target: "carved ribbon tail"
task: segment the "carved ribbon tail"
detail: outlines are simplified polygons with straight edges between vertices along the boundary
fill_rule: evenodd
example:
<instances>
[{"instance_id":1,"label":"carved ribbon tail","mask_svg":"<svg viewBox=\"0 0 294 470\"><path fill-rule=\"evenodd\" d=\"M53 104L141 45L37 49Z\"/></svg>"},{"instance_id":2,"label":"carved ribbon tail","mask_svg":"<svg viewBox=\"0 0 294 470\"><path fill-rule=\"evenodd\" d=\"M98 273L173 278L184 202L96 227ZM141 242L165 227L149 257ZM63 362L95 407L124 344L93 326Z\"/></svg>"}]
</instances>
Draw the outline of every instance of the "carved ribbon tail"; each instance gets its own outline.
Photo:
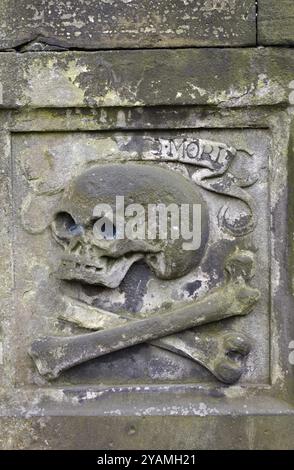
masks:
<instances>
[{"instance_id":1,"label":"carved ribbon tail","mask_svg":"<svg viewBox=\"0 0 294 470\"><path fill-rule=\"evenodd\" d=\"M230 197L241 201L248 207L248 214L234 221L234 223L230 222L228 215L229 211L228 205L223 206L219 212L218 217L219 223L222 228L236 237L244 236L253 231L257 223L256 214L256 203L253 197L244 190L243 187L247 187L254 183L256 180L250 182L241 180L229 173L221 177L217 177L216 173L208 169L204 169L194 173L192 177L195 182L200 186L210 191Z\"/></svg>"}]
</instances>

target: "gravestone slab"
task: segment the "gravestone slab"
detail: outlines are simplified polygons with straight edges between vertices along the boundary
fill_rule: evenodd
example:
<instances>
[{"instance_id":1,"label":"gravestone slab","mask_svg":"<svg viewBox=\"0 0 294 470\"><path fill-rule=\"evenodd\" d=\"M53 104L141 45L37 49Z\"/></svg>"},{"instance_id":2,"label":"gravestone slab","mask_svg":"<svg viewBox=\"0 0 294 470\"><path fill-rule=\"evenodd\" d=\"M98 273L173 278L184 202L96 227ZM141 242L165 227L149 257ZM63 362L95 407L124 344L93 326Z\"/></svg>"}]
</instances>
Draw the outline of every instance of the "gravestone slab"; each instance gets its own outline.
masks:
<instances>
[{"instance_id":1,"label":"gravestone slab","mask_svg":"<svg viewBox=\"0 0 294 470\"><path fill-rule=\"evenodd\" d=\"M291 89L293 58L292 51L260 50L208 51L138 51L82 53L3 54L1 76L3 99L0 113L1 199L1 395L2 448L175 448L290 448L293 430L293 368L291 350L293 339L292 252L292 204L293 108ZM193 203L198 209L198 229L163 239L120 236L128 227L146 228L150 206L164 203L183 208ZM141 204L138 214L127 212L122 226L118 196L126 205ZM184 212L179 213L182 218L167 218L168 227L179 228ZM115 223L109 215L112 209L116 215ZM98 228L104 235L97 238Z\"/></svg>"}]
</instances>

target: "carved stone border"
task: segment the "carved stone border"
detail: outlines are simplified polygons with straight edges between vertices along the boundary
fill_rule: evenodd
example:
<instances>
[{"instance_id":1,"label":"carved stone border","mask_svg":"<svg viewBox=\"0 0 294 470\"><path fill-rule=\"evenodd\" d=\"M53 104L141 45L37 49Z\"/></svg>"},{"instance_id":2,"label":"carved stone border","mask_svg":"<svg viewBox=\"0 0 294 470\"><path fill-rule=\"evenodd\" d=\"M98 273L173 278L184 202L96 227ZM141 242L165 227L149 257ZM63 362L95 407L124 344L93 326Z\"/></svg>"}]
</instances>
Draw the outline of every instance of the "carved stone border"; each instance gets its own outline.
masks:
<instances>
[{"instance_id":1,"label":"carved stone border","mask_svg":"<svg viewBox=\"0 0 294 470\"><path fill-rule=\"evenodd\" d=\"M291 413L291 396L292 388L291 367L288 361L288 346L293 325L291 325L292 298L287 291L287 255L285 241L287 234L287 160L291 117L284 111L273 111L269 112L259 109L253 109L251 114L241 110L219 110L211 117L207 109L207 116L199 119L205 111L194 108L185 109L179 108L178 113L187 113L181 127L191 128L192 122L197 123L197 128L207 128L212 124L218 128L269 128L272 136L272 153L269 164L272 170L270 174L272 242L271 265L272 292L271 335L276 339L271 346L271 386L235 386L228 388L221 386L213 388L219 397L218 403L211 397L212 388L197 385L133 386L107 388L91 387L84 393L66 389L57 391L52 383L51 389L26 389L16 390L3 406L3 413L19 413L21 408L30 414L72 414L125 415L198 414L205 395L206 415L262 413ZM113 115L124 112L120 110L111 110L109 122L106 109L103 126L97 124L96 117L90 114L85 122L81 123L80 115L72 111L68 112L60 111L51 115L43 110L30 112L30 121L27 121L27 112L2 113L6 120L6 131L2 133L2 140L6 149L6 169L3 177L7 184L12 181L9 177L15 163L10 159L10 132L48 131L53 128L70 131L96 129L118 129L113 123ZM160 128L171 128L168 117L169 113L174 116L175 109L157 109L155 113L153 109L148 108L143 111L137 109L129 111L130 124L126 128L142 128L145 118L150 130L154 124L158 130L158 114L164 114L165 119L160 120ZM4 306L6 301L7 311L3 325L3 335L8 339L13 320L13 310L8 304L9 286L3 298ZM4 388L11 391L13 379L12 364L4 365ZM10 222L9 222L6 243L11 244ZM4 349L9 350L15 338L10 338ZM283 330L289 332L289 338L282 337ZM77 122L68 127L73 115ZM9 279L8 271L5 276L5 283ZM246 409L242 404L246 397ZM5 193L5 198L9 199L9 193ZM13 271L13 258L10 266ZM142 117L137 121L138 114Z\"/></svg>"}]
</instances>

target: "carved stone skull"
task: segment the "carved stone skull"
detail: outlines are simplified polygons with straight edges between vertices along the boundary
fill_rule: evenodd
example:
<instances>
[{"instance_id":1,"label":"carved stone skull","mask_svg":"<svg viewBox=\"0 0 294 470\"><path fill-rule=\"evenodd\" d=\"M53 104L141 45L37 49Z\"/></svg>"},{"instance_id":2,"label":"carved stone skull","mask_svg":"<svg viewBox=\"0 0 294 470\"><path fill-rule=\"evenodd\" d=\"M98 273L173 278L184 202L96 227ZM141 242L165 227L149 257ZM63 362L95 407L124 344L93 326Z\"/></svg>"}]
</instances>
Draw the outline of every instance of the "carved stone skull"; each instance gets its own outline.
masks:
<instances>
[{"instance_id":1,"label":"carved stone skull","mask_svg":"<svg viewBox=\"0 0 294 470\"><path fill-rule=\"evenodd\" d=\"M103 164L90 168L71 182L65 190L52 225L52 232L56 241L63 246L64 252L58 272L60 278L66 280L75 280L94 285L101 285L112 288L118 287L132 265L139 260L144 259L147 265L152 269L156 276L162 279L173 279L185 275L198 265L204 254L209 232L208 212L206 205L196 185L179 173L163 167L141 163ZM201 206L201 244L196 250L184 250L183 243L189 241L180 236L176 239L147 239L120 238L114 226L110 237L107 232L101 240L96 237L93 229L97 220L94 209L99 204L108 204L115 213L116 207L116 196L124 197L124 205L139 204L147 210L142 215L142 225L148 213L148 204L166 204L188 205L191 211L193 203Z\"/></svg>"}]
</instances>

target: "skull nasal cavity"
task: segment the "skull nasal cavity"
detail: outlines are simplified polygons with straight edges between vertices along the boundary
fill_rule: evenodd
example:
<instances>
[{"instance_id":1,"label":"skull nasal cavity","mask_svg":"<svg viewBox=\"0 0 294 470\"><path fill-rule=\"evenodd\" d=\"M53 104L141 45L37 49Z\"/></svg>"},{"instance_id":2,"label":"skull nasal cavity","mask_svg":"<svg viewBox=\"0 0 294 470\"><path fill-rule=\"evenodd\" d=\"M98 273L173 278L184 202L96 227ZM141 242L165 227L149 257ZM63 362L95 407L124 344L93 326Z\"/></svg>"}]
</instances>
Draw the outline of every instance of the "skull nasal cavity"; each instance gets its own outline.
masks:
<instances>
[{"instance_id":1,"label":"skull nasal cavity","mask_svg":"<svg viewBox=\"0 0 294 470\"><path fill-rule=\"evenodd\" d=\"M116 227L110 222L108 223L103 223L103 225L101 227L101 234L105 240L111 240L116 238Z\"/></svg>"}]
</instances>

